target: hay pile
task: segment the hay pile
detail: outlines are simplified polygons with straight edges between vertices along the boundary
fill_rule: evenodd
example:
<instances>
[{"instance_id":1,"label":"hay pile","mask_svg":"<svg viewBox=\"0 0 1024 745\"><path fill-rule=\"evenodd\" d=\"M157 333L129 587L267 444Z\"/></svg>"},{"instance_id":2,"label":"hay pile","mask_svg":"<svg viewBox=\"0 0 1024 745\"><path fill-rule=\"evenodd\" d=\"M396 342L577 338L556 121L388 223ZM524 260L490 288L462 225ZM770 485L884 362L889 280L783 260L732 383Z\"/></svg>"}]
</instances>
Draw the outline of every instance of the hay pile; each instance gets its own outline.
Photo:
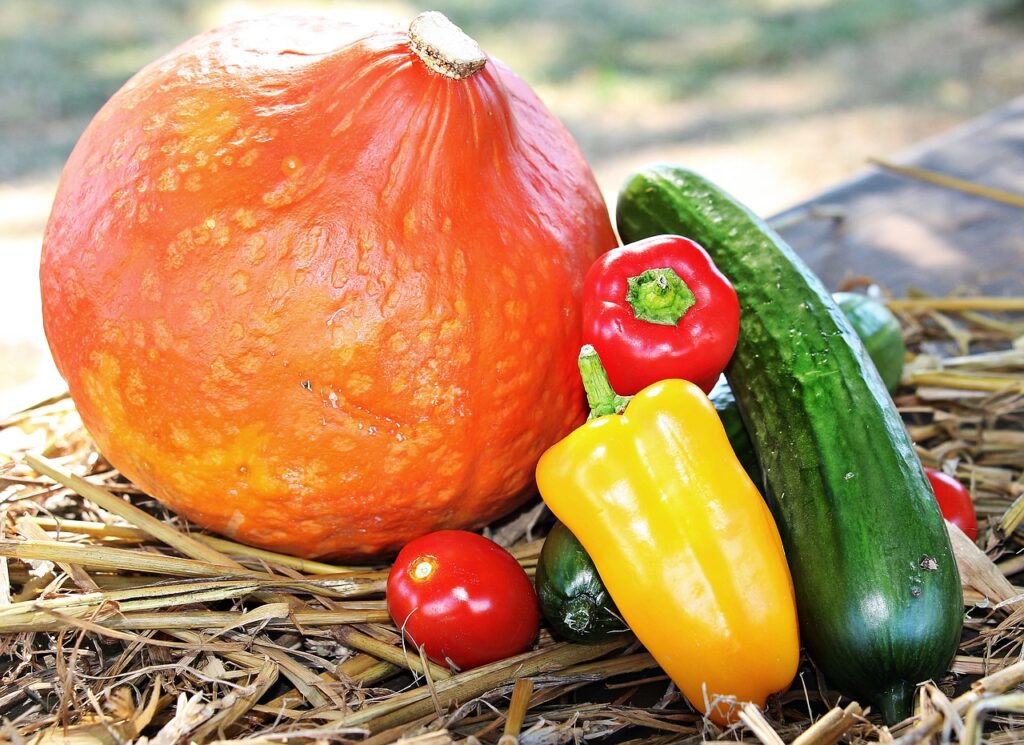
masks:
<instances>
[{"instance_id":1,"label":"hay pile","mask_svg":"<svg viewBox=\"0 0 1024 745\"><path fill-rule=\"evenodd\" d=\"M57 397L0 421L0 720L0 738L20 744L73 738L76 742L339 741L367 743L459 741L545 743L592 741L696 742L719 740L769 743L924 742L931 738L1008 743L1024 740L1024 695L1016 690L1024 681L1024 590L1013 582L1024 570L1020 525L1024 518L1024 299L911 298L890 303L900 316L913 358L896 399L925 465L952 469L970 487L982 523L978 547L954 535L966 592L961 650L946 678L920 688L919 715L890 730L855 702L840 699L805 659L792 689L773 699L764 713L749 707L738 724L723 731L691 711L648 654L629 637L596 647L556 642L545 628L533 652L456 675L405 648L387 615L382 594L387 567L342 567L276 555L197 532L121 478L94 449L67 397ZM488 531L531 571L552 518L537 501Z\"/></svg>"}]
</instances>

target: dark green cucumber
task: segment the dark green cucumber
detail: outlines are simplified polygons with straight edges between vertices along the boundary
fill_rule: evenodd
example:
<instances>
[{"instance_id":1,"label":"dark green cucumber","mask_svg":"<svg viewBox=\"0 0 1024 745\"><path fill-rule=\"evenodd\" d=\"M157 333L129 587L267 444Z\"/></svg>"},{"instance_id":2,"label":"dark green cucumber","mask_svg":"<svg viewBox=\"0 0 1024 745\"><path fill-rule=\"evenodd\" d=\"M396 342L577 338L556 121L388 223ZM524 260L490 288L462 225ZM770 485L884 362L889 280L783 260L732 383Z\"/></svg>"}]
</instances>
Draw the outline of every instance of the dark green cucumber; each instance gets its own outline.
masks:
<instances>
[{"instance_id":1,"label":"dark green cucumber","mask_svg":"<svg viewBox=\"0 0 1024 745\"><path fill-rule=\"evenodd\" d=\"M890 393L895 391L901 380L906 347L899 322L882 302L861 294L836 292L832 296L860 339ZM733 393L727 381L723 376L708 395L716 409L735 453L754 483L761 488L762 475L753 444L747 431Z\"/></svg>"},{"instance_id":2,"label":"dark green cucumber","mask_svg":"<svg viewBox=\"0 0 1024 745\"><path fill-rule=\"evenodd\" d=\"M900 325L897 319L882 302L862 294L843 292L833 293L834 299L857 333L876 367L888 391L892 393L898 388L902 375L905 353L905 345Z\"/></svg>"},{"instance_id":3,"label":"dark green cucumber","mask_svg":"<svg viewBox=\"0 0 1024 745\"><path fill-rule=\"evenodd\" d=\"M613 636L627 630L592 561L580 542L564 524L557 522L545 539L536 570L535 583L543 615L556 634L566 640L582 643L594 643L607 641Z\"/></svg>"},{"instance_id":4,"label":"dark green cucumber","mask_svg":"<svg viewBox=\"0 0 1024 745\"><path fill-rule=\"evenodd\" d=\"M816 664L843 693L872 703L888 723L911 713L915 683L943 675L955 653L962 628L962 591L945 526L897 409L855 331L817 277L784 241L752 212L705 179L680 167L660 165L633 174L621 192L617 208L618 233L626 243L663 233L683 234L702 244L735 287L741 301L741 337L726 372L765 475L766 497L778 522L794 581L803 641Z\"/></svg>"}]
</instances>

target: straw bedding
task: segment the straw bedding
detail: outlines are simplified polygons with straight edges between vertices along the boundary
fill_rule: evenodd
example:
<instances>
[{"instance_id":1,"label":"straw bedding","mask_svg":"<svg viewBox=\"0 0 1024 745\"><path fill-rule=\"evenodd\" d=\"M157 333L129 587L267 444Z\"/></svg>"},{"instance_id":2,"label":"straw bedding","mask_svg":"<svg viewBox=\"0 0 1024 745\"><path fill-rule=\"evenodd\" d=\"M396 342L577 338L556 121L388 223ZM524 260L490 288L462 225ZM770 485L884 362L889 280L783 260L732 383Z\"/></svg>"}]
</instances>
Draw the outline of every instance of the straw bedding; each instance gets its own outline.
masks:
<instances>
[{"instance_id":1,"label":"straw bedding","mask_svg":"<svg viewBox=\"0 0 1024 745\"><path fill-rule=\"evenodd\" d=\"M1024 520L1024 299L914 297L890 302L900 317L912 356L896 399L925 465L953 470L971 489L982 525L978 544L953 534L966 593L962 644L949 675L920 688L918 715L894 728L884 728L870 711L832 691L806 659L791 689L773 698L764 712L748 706L737 724L723 731L693 712L645 651L630 636L597 647L560 643L544 628L535 649L518 657L457 674L435 665L404 644L387 616L382 593L387 567L341 567L258 551L197 531L129 484L97 453L66 396L58 396L0 421L0 715L0 739L18 743L77 742L341 741L366 743L475 741L512 743L737 741L769 743L980 741L1006 743L1024 740L1024 664L1024 577L1021 525ZM537 500L487 531L532 571L551 516Z\"/></svg>"}]
</instances>

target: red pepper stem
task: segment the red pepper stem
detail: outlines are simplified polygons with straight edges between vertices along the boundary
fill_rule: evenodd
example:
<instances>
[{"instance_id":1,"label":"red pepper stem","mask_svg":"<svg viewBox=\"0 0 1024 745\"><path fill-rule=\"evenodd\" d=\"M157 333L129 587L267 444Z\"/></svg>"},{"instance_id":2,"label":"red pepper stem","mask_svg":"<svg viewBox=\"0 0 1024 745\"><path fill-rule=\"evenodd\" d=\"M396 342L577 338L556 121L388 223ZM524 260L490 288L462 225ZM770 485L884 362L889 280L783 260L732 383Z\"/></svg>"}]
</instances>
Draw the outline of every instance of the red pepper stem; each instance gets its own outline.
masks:
<instances>
[{"instance_id":1,"label":"red pepper stem","mask_svg":"<svg viewBox=\"0 0 1024 745\"><path fill-rule=\"evenodd\" d=\"M628 278L626 300L632 307L636 319L662 325L676 326L696 301L694 294L680 276L670 267L648 269L636 276Z\"/></svg>"},{"instance_id":2,"label":"red pepper stem","mask_svg":"<svg viewBox=\"0 0 1024 745\"><path fill-rule=\"evenodd\" d=\"M619 414L623 412L631 397L617 395L611 385L609 379L598 354L592 345L587 344L582 347L578 359L578 364L591 412L590 419L606 415Z\"/></svg>"}]
</instances>

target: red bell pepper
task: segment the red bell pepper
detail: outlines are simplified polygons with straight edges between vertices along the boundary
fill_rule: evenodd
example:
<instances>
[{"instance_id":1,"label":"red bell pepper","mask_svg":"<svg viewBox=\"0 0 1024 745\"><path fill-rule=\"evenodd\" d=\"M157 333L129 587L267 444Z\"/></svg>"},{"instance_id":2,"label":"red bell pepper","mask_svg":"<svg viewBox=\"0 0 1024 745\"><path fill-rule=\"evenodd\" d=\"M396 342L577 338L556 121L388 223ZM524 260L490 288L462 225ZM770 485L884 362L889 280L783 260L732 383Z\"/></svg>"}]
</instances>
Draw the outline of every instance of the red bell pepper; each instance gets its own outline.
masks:
<instances>
[{"instance_id":1,"label":"red bell pepper","mask_svg":"<svg viewBox=\"0 0 1024 745\"><path fill-rule=\"evenodd\" d=\"M622 395L632 395L658 380L677 378L689 380L709 393L734 352L739 330L739 303L734 288L699 244L684 237L663 234L608 251L591 266L584 280L583 309L583 341L596 348L614 389Z\"/></svg>"}]
</instances>

